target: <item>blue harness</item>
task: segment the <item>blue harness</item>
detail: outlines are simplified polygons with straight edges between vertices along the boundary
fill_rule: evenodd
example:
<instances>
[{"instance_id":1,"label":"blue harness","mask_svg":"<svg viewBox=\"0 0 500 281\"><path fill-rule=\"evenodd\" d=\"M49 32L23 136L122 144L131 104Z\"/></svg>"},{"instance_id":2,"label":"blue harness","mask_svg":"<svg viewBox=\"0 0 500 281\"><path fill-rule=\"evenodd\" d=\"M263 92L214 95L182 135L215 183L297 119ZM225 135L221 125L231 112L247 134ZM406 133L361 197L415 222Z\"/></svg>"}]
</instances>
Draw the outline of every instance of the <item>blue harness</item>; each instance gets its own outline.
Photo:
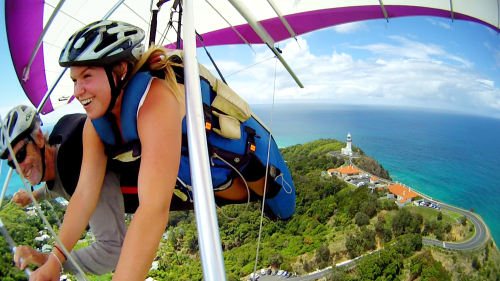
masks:
<instances>
[{"instance_id":1,"label":"blue harness","mask_svg":"<svg viewBox=\"0 0 500 281\"><path fill-rule=\"evenodd\" d=\"M247 167L250 161L257 162L264 166L267 161L269 133L253 116L246 121L241 123L241 137L237 139L228 139L212 131L219 125L217 116L212 113L216 110L210 106L217 94L212 88L209 82L200 76L200 81L206 126L208 151L212 163L211 167L212 181L215 191L223 189L231 184L233 179L239 176L235 169L241 172ZM149 89L150 84L153 78L149 72L138 72L131 80L123 94L121 109L121 122L122 134L125 144L121 144L121 137L117 125L107 115L92 120L93 125L106 148L106 153L110 159L125 152L136 158L135 161L125 162L111 160L108 165L118 171L122 176L122 191L124 195L124 199L131 194L137 196L136 192L127 187L136 187L140 160L140 142L137 127L137 115L140 102ZM272 219L289 219L295 211L295 191L290 174L273 138L269 155L268 181L278 187L276 192L269 199L266 195L265 214ZM186 122L184 117L182 124L182 146L178 177L177 188L192 202L191 180ZM250 198L255 201L260 199L254 192ZM235 202L226 202L219 200L218 204L229 204ZM185 209L174 207L177 203L173 202L173 209ZM130 213L136 210L125 210ZM176 193L180 199L184 197ZM218 157L225 159L222 162Z\"/></svg>"}]
</instances>

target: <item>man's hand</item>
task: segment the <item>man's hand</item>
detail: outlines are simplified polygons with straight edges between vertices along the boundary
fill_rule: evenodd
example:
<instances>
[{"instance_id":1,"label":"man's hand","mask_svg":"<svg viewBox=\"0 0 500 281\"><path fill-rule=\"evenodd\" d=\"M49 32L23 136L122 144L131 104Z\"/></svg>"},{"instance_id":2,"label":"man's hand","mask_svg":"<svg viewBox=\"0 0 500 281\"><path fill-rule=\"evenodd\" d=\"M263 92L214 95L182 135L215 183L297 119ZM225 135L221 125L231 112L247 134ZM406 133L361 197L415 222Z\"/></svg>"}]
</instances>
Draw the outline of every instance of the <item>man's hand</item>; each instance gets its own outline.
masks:
<instances>
[{"instance_id":1,"label":"man's hand","mask_svg":"<svg viewBox=\"0 0 500 281\"><path fill-rule=\"evenodd\" d=\"M12 202L21 207L23 207L31 203L31 198L30 198L28 193L23 189L20 189L19 191L14 194L11 200L11 202ZM36 193L32 193L34 194L36 200Z\"/></svg>"},{"instance_id":2,"label":"man's hand","mask_svg":"<svg viewBox=\"0 0 500 281\"><path fill-rule=\"evenodd\" d=\"M29 246L17 246L14 255L14 260L16 267L20 268L21 270L25 269L27 265L32 264L37 265L35 266L40 267L46 263L48 259L49 254L39 252Z\"/></svg>"}]
</instances>

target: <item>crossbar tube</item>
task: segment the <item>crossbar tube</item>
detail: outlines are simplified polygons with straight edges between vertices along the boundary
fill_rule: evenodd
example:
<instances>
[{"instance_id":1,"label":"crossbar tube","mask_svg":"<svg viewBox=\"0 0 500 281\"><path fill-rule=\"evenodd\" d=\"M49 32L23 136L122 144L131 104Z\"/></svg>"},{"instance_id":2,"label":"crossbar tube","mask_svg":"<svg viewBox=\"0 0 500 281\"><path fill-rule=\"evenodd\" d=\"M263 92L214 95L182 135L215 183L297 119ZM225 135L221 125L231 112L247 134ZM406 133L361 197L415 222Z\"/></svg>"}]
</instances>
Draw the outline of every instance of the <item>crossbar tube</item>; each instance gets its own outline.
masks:
<instances>
[{"instance_id":1,"label":"crossbar tube","mask_svg":"<svg viewBox=\"0 0 500 281\"><path fill-rule=\"evenodd\" d=\"M274 46L275 42L274 40L260 23L257 19L250 11L242 1L238 0L229 0L229 1L247 21L257 34L263 41L271 50L277 57L296 82L301 88L305 88L304 87L298 78L291 69L281 55Z\"/></svg>"}]
</instances>

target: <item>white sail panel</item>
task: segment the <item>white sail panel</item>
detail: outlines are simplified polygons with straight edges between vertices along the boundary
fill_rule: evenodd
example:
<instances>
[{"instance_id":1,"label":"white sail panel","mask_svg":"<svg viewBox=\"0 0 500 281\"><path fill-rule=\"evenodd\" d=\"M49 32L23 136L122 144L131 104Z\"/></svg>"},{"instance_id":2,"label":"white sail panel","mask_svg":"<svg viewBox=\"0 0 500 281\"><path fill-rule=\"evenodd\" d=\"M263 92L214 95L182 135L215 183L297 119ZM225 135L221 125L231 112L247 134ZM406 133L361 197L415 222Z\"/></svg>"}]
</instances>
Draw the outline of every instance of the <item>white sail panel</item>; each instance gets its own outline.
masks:
<instances>
[{"instance_id":1,"label":"white sail panel","mask_svg":"<svg viewBox=\"0 0 500 281\"><path fill-rule=\"evenodd\" d=\"M32 102L37 106L62 69L58 64L59 53L68 39L76 30L92 22L100 20L115 6L118 0L66 0L64 4L52 23L45 36L37 58L31 66L29 80L23 81L23 70L28 64L29 58L41 33L41 27L45 26L59 2L55 0L26 0L21 6L17 0L6 0L6 15L7 35L16 72L26 93ZM357 21L386 18L379 0L273 0L276 5L296 34L299 35L330 26ZM263 42L228 0L194 0L195 27L197 32L203 36L205 46L229 44L259 44ZM499 5L497 0L383 0L384 6L389 18L408 16L433 16L451 18L453 5L453 19L479 22L499 32ZM290 38L290 34L276 14L267 0L242 0L249 10L258 20L276 42ZM125 0L108 19L125 21L145 29L149 43L150 1L138 0ZM44 110L45 114L69 101L68 96L72 96L72 83L68 76L62 78L60 83L50 98L51 104ZM163 35L170 19L172 0L163 5L158 15L158 23L156 35L156 43ZM172 46L177 41L176 34L178 14L173 13L173 23L163 44ZM40 8L44 18L37 22L37 13ZM26 26L22 32L20 26L30 25L31 31ZM28 5L31 10L23 10ZM230 26L238 30L238 35ZM30 35L24 37L23 32Z\"/></svg>"}]
</instances>

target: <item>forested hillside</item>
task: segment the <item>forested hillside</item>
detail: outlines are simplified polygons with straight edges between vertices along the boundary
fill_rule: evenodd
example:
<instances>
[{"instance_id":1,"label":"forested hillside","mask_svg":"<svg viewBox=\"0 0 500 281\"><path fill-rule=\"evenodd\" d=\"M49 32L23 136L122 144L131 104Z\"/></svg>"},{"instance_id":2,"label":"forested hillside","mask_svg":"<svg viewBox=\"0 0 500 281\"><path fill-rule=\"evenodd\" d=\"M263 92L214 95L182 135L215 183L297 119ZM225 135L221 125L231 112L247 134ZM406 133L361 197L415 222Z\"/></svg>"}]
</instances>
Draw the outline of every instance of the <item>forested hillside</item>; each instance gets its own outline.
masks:
<instances>
[{"instance_id":1,"label":"forested hillside","mask_svg":"<svg viewBox=\"0 0 500 281\"><path fill-rule=\"evenodd\" d=\"M219 226L227 276L227 280L247 280L248 275L254 270L259 232L261 238L257 269L273 267L302 275L373 251L377 251L359 260L357 266L334 270L328 280L453 280L460 276L460 280L498 280L500 255L492 241L484 248L464 253L451 253L422 245L422 230L432 224L436 228L427 230L426 235L434 235L432 231L438 228L445 234L451 231L444 222L436 222L436 218L421 214L410 208L398 210L393 200L379 200L380 194L365 187L358 188L326 173L327 169L340 167L344 162L344 158L332 156L327 152L340 150L346 144L333 140L320 140L309 143L283 148L282 153L291 171L296 190L296 212L290 220L276 222L265 219L259 231L261 203L251 203L245 212L246 204L224 206L219 211ZM157 255L158 269L150 271L149 275L156 280L202 280L196 227L193 211L172 212L164 240L159 246ZM1 218L10 221L6 224L17 243L26 243L39 247L31 238L42 228L37 217L30 217L16 207L10 206L0 213ZM0 241L2 252L0 274L1 280L26 280L21 272L13 268L3 237ZM90 276L90 280L111 280L111 273L101 277ZM375 162L372 167L382 167ZM83 242L80 247L88 244Z\"/></svg>"}]
</instances>

